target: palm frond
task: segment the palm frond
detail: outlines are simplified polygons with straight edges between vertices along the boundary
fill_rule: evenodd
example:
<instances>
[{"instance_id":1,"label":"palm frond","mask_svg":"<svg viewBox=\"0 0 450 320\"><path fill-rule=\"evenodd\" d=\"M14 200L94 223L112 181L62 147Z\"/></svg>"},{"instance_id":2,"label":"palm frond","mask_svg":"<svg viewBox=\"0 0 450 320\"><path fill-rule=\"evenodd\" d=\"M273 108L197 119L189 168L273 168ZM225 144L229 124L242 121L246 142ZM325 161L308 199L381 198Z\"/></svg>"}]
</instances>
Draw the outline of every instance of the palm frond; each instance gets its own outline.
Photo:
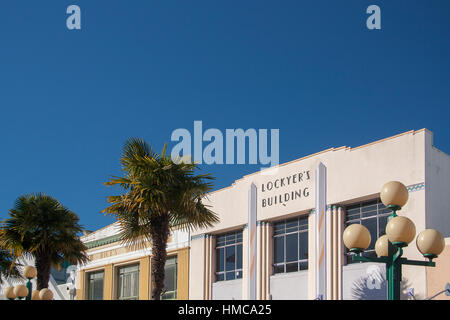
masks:
<instances>
[{"instance_id":1,"label":"palm frond","mask_svg":"<svg viewBox=\"0 0 450 320\"><path fill-rule=\"evenodd\" d=\"M22 276L18 268L22 266L15 258L13 254L12 255L10 251L0 247L0 284L4 283L3 282L3 279L18 279L22 278Z\"/></svg>"}]
</instances>

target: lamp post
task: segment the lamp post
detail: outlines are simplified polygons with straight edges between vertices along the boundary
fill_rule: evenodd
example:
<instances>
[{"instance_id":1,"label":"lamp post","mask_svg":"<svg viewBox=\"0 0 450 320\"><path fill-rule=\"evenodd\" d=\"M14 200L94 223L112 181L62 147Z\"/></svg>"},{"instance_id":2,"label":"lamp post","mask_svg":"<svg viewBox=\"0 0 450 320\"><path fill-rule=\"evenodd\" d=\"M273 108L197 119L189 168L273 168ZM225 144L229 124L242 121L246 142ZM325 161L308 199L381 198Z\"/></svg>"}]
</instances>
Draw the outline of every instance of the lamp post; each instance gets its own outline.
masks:
<instances>
[{"instance_id":1,"label":"lamp post","mask_svg":"<svg viewBox=\"0 0 450 320\"><path fill-rule=\"evenodd\" d=\"M437 231L433 229L427 229L423 231L417 236L416 243L417 249L430 261L424 261L410 260L402 257L404 248L414 239L416 232L415 225L409 218L397 215L397 211L401 209L406 203L408 199L408 190L403 184L397 181L392 181L383 185L380 195L381 200L386 207L390 208L392 212L388 218L388 222L386 226L386 235L381 236L375 243L375 250L378 258L363 257L362 252L371 244L371 238L369 230L364 226L357 224L352 224L345 229L343 235L343 240L346 247L356 255L351 256L353 261L372 262L386 263L386 278L388 282L388 300L400 300L400 285L402 277L402 265L409 265L435 267L435 263L431 260L435 258L444 250L445 242L443 236Z\"/></svg>"},{"instance_id":2,"label":"lamp post","mask_svg":"<svg viewBox=\"0 0 450 320\"><path fill-rule=\"evenodd\" d=\"M23 275L28 279L26 285L20 284L13 287L9 287L5 288L4 294L8 300L15 300L16 298L20 300L53 300L53 295L52 291L46 288L40 290L32 290L32 285L31 280L37 276L37 271L35 267L31 266L26 266L23 271Z\"/></svg>"},{"instance_id":3,"label":"lamp post","mask_svg":"<svg viewBox=\"0 0 450 320\"><path fill-rule=\"evenodd\" d=\"M37 271L35 267L31 266L26 266L24 269L24 275L28 280L26 286L28 290L28 294L27 295L26 300L31 300L32 298L32 285L31 280L37 276Z\"/></svg>"}]
</instances>

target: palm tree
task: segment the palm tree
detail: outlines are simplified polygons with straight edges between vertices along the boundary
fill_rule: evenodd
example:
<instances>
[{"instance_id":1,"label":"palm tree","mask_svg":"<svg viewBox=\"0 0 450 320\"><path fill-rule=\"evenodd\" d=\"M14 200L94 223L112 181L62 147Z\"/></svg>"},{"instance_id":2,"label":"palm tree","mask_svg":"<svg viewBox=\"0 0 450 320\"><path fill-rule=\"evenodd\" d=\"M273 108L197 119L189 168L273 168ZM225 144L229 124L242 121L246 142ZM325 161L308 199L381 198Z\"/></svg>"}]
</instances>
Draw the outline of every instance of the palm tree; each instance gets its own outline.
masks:
<instances>
[{"instance_id":1,"label":"palm tree","mask_svg":"<svg viewBox=\"0 0 450 320\"><path fill-rule=\"evenodd\" d=\"M151 244L153 256L151 260L152 294L152 299L159 301L164 288L164 271L167 255L166 249L168 237L172 229L177 228L188 230L209 227L219 221L218 216L201 201L212 188L212 184L209 180L215 179L208 174L195 175L196 164L174 160L166 154L166 144L161 154L155 153L143 139L130 138L124 145L121 158L122 169L124 173L124 177L113 177L104 185L120 187L125 193L118 196L111 196L106 199L112 205L101 212L117 217L121 230L121 240L123 244L136 246L144 245L146 239Z\"/></svg>"},{"instance_id":2,"label":"palm tree","mask_svg":"<svg viewBox=\"0 0 450 320\"><path fill-rule=\"evenodd\" d=\"M47 288L50 276L51 267L59 267L63 260L73 264L83 263L88 260L86 253L87 248L80 240L77 234L83 230L78 222L80 220L76 214L65 207L57 200L47 195L40 193L20 196L16 201L13 209L10 210L10 218L4 220L0 230L0 240L2 246L12 251L15 260L22 256L32 256L35 260L35 266L37 270L37 290Z\"/></svg>"},{"instance_id":3,"label":"palm tree","mask_svg":"<svg viewBox=\"0 0 450 320\"><path fill-rule=\"evenodd\" d=\"M17 263L18 262L14 263L15 260L13 255L9 251L4 248L3 249L0 245L0 285L3 284L3 278L21 278L20 272L19 271L17 267L21 265Z\"/></svg>"}]
</instances>

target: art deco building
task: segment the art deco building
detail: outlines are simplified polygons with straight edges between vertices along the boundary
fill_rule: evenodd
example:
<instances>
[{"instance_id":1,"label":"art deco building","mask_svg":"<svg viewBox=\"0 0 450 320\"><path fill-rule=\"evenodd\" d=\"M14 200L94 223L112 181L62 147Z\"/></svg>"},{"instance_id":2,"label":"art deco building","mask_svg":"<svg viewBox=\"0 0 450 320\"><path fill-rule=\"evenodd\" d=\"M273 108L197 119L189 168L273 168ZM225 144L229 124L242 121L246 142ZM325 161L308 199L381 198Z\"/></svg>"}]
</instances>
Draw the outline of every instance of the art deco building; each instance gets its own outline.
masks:
<instances>
[{"instance_id":1,"label":"art deco building","mask_svg":"<svg viewBox=\"0 0 450 320\"><path fill-rule=\"evenodd\" d=\"M365 255L374 256L374 244L378 237L384 234L388 216L391 211L380 202L379 193L385 182L396 180L403 183L409 191L409 200L399 213L410 218L415 224L417 232L430 228L438 229L445 237L450 237L450 157L433 146L433 134L426 129L411 131L355 148L345 147L333 148L279 165L276 171L269 175L267 170L250 174L236 181L232 185L209 194L207 203L220 217L220 222L210 229L199 230L191 234L190 252L189 299L248 299L250 292L249 277L256 277L255 299L314 299L316 291L316 251L315 172L320 162L326 167L326 250L323 257L326 261L326 286L328 299L386 299L385 266L377 263L353 263L342 241L343 230L350 224L361 224L369 229L372 241ZM450 282L448 271L444 276L440 264L449 266L448 247L442 257L436 260L437 268L403 266L403 289L413 288L416 297L425 298L444 288L446 282ZM256 230L252 236L249 232L249 207L251 203L250 189L252 185L256 186ZM408 259L425 260L412 242L403 252ZM253 235L256 242L254 253L249 254L250 242Z\"/></svg>"}]
</instances>

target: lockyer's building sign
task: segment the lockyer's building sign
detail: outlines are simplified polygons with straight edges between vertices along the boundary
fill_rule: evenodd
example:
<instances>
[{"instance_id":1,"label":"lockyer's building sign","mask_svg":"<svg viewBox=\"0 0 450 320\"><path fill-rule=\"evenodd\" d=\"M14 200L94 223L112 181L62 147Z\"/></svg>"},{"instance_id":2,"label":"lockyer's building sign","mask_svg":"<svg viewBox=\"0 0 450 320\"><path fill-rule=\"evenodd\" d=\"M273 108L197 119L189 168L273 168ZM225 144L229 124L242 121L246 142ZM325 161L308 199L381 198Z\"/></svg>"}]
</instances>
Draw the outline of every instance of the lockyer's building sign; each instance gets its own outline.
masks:
<instances>
[{"instance_id":1,"label":"lockyer's building sign","mask_svg":"<svg viewBox=\"0 0 450 320\"><path fill-rule=\"evenodd\" d=\"M287 202L310 197L311 190L312 172L311 170L306 170L295 174L280 178L275 179L261 184L261 204L262 208L278 205L281 205Z\"/></svg>"}]
</instances>

